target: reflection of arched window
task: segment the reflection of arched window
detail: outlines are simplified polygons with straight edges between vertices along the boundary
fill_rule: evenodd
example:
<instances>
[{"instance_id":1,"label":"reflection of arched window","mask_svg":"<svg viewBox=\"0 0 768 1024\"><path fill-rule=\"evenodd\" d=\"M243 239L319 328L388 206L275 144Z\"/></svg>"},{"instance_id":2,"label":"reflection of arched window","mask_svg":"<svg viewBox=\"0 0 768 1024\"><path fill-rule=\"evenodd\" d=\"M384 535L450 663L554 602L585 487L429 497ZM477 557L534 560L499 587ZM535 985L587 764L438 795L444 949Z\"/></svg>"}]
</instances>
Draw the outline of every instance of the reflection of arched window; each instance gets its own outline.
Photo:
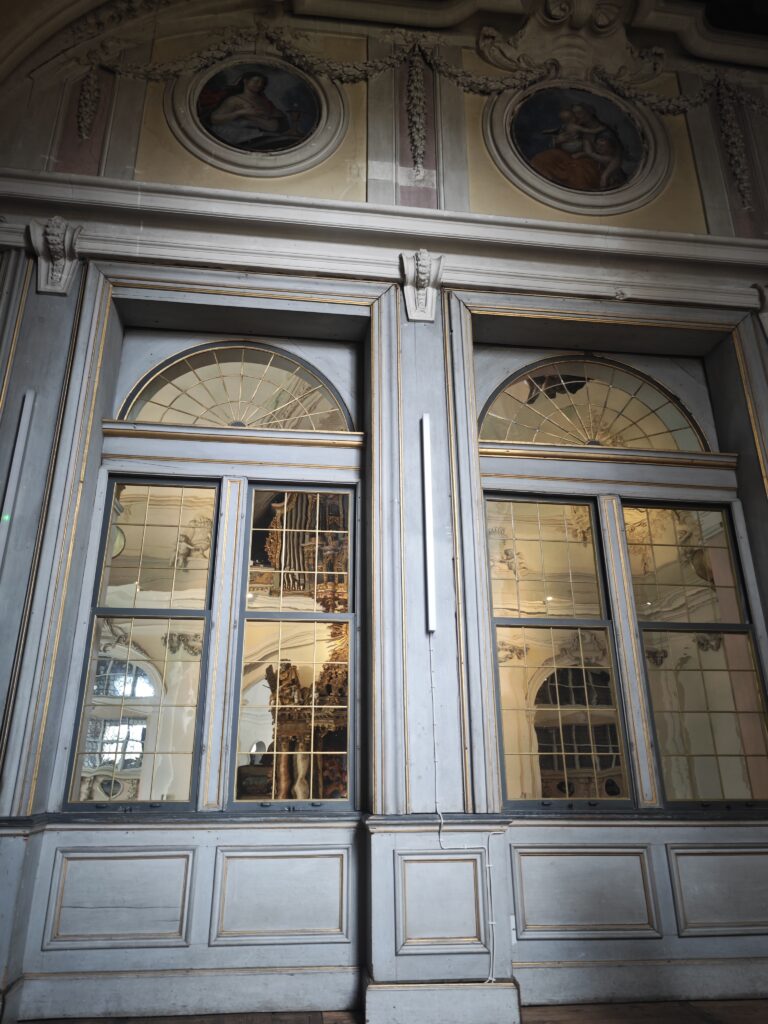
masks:
<instances>
[{"instance_id":1,"label":"reflection of arched window","mask_svg":"<svg viewBox=\"0 0 768 1024\"><path fill-rule=\"evenodd\" d=\"M623 795L624 780L621 765L621 749L618 728L613 718L611 676L604 668L558 668L543 681L535 698L536 713L534 719L542 794L543 798L618 797ZM599 712L605 708L611 709L607 717Z\"/></svg>"},{"instance_id":2,"label":"reflection of arched window","mask_svg":"<svg viewBox=\"0 0 768 1024\"><path fill-rule=\"evenodd\" d=\"M580 358L551 361L531 367L507 380L490 401L481 419L480 438L485 441L515 442L664 450L703 451L706 447L697 427L682 406L659 386L625 366L602 360Z\"/></svg>"},{"instance_id":3,"label":"reflection of arched window","mask_svg":"<svg viewBox=\"0 0 768 1024\"><path fill-rule=\"evenodd\" d=\"M226 343L198 350L164 364L129 399L121 417L132 421L194 426L313 431L345 431L351 429L349 419L331 385L296 359L264 346Z\"/></svg>"}]
</instances>

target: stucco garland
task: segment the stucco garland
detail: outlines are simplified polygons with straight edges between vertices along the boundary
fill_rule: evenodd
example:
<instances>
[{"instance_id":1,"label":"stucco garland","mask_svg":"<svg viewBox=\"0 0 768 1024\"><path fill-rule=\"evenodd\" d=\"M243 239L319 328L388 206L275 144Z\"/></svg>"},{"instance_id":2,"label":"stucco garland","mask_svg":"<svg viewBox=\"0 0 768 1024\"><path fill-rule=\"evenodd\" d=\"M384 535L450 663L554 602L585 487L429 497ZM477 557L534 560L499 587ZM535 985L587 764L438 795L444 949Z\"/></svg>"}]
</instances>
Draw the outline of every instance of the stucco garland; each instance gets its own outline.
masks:
<instances>
[{"instance_id":1,"label":"stucco garland","mask_svg":"<svg viewBox=\"0 0 768 1024\"><path fill-rule=\"evenodd\" d=\"M339 85L367 82L386 71L407 65L406 116L412 163L416 177L424 175L427 107L423 67L453 82L462 92L489 96L526 89L545 79L555 79L561 74L557 60L536 61L502 46L494 29L481 28L478 38L478 51L491 64L504 67L507 73L499 78L479 75L449 63L440 53L440 37L397 30L389 33L393 49L387 58L354 62L336 61L312 54L299 45L291 31L278 23L261 22L252 30L224 29L210 45L178 60L142 64L122 62L123 44L112 35L80 60L88 70L81 83L77 115L79 137L88 138L101 101L95 72L99 67L120 76L152 81L168 81L208 68L238 52L267 44L288 63L310 75L322 76ZM768 106L720 69L695 65L689 68L700 73L705 82L696 94L666 97L638 88L625 68L613 73L597 65L588 76L626 100L641 105L658 114L674 117L715 99L721 141L744 209L752 209L752 183L744 135L739 119L740 105L763 117L768 117ZM113 6L111 19L96 19L98 12L88 17L88 33L109 30L166 5L171 0L128 0ZM638 62L658 74L663 68L663 51L632 51Z\"/></svg>"},{"instance_id":2,"label":"stucco garland","mask_svg":"<svg viewBox=\"0 0 768 1024\"><path fill-rule=\"evenodd\" d=\"M488 95L526 88L545 78L555 76L557 69L553 61L542 65L522 60L517 71L499 78L477 75L450 64L439 55L439 41L433 37L403 32L390 33L394 50L387 58L357 62L336 61L317 56L300 47L284 27L272 24L260 24L253 30L234 29L222 32L212 44L179 60L141 64L123 62L120 58L121 47L118 41L110 39L86 55L82 62L89 70L81 84L78 106L78 123L89 133L98 108L92 101L91 74L94 68L102 68L118 76L157 82L174 80L184 75L204 70L236 54L267 44L288 63L310 75L326 77L335 84L354 84L368 81L385 71L406 65L408 69L406 108L408 132L413 168L417 177L423 175L427 132L427 107L424 74L424 66L454 82L462 91Z\"/></svg>"},{"instance_id":3,"label":"stucco garland","mask_svg":"<svg viewBox=\"0 0 768 1024\"><path fill-rule=\"evenodd\" d=\"M635 103L644 105L656 113L669 116L679 115L714 100L716 107L721 139L743 208L750 211L753 207L752 182L744 135L739 118L739 106L743 105L758 115L768 118L768 104L759 100L746 89L719 70L706 70L701 88L692 95L681 95L674 97L664 97L652 92L641 90L624 80L621 75L612 75L602 68L595 68L592 76L621 97Z\"/></svg>"}]
</instances>

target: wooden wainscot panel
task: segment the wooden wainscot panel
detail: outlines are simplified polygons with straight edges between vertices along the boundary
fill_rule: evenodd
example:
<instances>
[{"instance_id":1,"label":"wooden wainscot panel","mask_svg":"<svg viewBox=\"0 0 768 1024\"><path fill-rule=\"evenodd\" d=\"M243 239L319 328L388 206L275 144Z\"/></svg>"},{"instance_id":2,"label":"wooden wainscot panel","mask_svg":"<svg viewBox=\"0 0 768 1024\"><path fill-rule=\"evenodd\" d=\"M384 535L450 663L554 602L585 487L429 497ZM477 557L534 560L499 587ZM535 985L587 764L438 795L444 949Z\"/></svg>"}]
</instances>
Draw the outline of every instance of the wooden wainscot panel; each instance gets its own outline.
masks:
<instances>
[{"instance_id":1,"label":"wooden wainscot panel","mask_svg":"<svg viewBox=\"0 0 768 1024\"><path fill-rule=\"evenodd\" d=\"M768 934L768 846L718 846L714 847L667 846L668 856L679 935L727 935Z\"/></svg>"},{"instance_id":2,"label":"wooden wainscot panel","mask_svg":"<svg viewBox=\"0 0 768 1024\"><path fill-rule=\"evenodd\" d=\"M211 945L349 942L349 847L337 848L292 849L271 847L263 849L243 848L218 848L217 853L210 940Z\"/></svg>"},{"instance_id":3,"label":"wooden wainscot panel","mask_svg":"<svg viewBox=\"0 0 768 1024\"><path fill-rule=\"evenodd\" d=\"M487 953L484 866L484 851L462 851L447 853L395 853L397 954Z\"/></svg>"},{"instance_id":4,"label":"wooden wainscot panel","mask_svg":"<svg viewBox=\"0 0 768 1024\"><path fill-rule=\"evenodd\" d=\"M647 847L513 848L512 855L517 914L517 930L520 939L660 937Z\"/></svg>"},{"instance_id":5,"label":"wooden wainscot panel","mask_svg":"<svg viewBox=\"0 0 768 1024\"><path fill-rule=\"evenodd\" d=\"M82 947L98 948L188 945L187 928L189 898L193 859L193 850L161 849L156 850L121 848L93 850L59 849L55 858L43 948Z\"/></svg>"}]
</instances>

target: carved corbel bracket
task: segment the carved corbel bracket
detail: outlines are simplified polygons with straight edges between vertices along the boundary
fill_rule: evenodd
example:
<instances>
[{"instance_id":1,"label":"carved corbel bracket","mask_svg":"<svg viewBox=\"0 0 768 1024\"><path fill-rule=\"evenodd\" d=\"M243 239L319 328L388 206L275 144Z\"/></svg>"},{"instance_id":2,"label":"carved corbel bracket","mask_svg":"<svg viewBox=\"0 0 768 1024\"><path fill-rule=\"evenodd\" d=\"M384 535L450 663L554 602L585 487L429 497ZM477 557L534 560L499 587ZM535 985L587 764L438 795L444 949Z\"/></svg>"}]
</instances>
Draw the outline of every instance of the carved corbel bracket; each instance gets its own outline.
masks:
<instances>
[{"instance_id":1,"label":"carved corbel bracket","mask_svg":"<svg viewBox=\"0 0 768 1024\"><path fill-rule=\"evenodd\" d=\"M433 322L435 318L436 304L442 273L443 256L433 256L425 249L421 249L411 254L401 253L404 280L403 289L408 319L414 321Z\"/></svg>"},{"instance_id":2,"label":"carved corbel bracket","mask_svg":"<svg viewBox=\"0 0 768 1024\"><path fill-rule=\"evenodd\" d=\"M34 221L29 224L30 241L37 258L37 293L67 294L78 261L77 242L83 227L72 225L56 214L44 224Z\"/></svg>"}]
</instances>

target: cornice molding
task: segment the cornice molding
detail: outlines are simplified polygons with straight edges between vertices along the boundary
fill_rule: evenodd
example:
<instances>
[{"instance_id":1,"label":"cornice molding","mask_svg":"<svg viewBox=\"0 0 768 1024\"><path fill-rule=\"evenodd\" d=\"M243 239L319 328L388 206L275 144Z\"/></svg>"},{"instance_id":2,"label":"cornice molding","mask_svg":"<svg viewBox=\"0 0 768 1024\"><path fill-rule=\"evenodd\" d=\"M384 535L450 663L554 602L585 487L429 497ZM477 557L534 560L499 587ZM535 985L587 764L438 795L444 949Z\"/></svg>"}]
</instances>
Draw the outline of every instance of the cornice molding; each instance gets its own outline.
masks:
<instances>
[{"instance_id":1,"label":"cornice molding","mask_svg":"<svg viewBox=\"0 0 768 1024\"><path fill-rule=\"evenodd\" d=\"M768 242L577 224L568 224L303 198L276 198L246 193L55 175L21 175L0 171L0 202L8 217L0 226L0 247L26 247L29 221L59 216L83 226L77 240L77 257L92 260L110 259L254 269L395 282L402 281L401 253L418 247L442 255L442 286L680 303L747 311L759 309L760 298L753 282L768 279Z\"/></svg>"},{"instance_id":2,"label":"cornice molding","mask_svg":"<svg viewBox=\"0 0 768 1024\"><path fill-rule=\"evenodd\" d=\"M34 74L36 68L50 61L58 62L83 47L97 45L99 41L127 25L134 29L152 22L158 12L167 13L178 7L180 19L184 8L198 14L201 6L184 0L41 0L11 22L9 14L5 33L0 40L0 82L7 83L18 73ZM415 0L409 3L399 0L297 0L274 0L272 6L265 0L256 10L278 13L288 8L297 18L316 19L317 26L330 27L333 20L364 31L379 31L385 26L437 31L455 29L476 14L519 17L529 15L533 0ZM768 68L768 49L763 38L713 30L705 22L703 6L684 0L636 0L627 28L648 30L676 37L682 50L695 58L756 68ZM217 14L242 8L235 0L217 4Z\"/></svg>"}]
</instances>

